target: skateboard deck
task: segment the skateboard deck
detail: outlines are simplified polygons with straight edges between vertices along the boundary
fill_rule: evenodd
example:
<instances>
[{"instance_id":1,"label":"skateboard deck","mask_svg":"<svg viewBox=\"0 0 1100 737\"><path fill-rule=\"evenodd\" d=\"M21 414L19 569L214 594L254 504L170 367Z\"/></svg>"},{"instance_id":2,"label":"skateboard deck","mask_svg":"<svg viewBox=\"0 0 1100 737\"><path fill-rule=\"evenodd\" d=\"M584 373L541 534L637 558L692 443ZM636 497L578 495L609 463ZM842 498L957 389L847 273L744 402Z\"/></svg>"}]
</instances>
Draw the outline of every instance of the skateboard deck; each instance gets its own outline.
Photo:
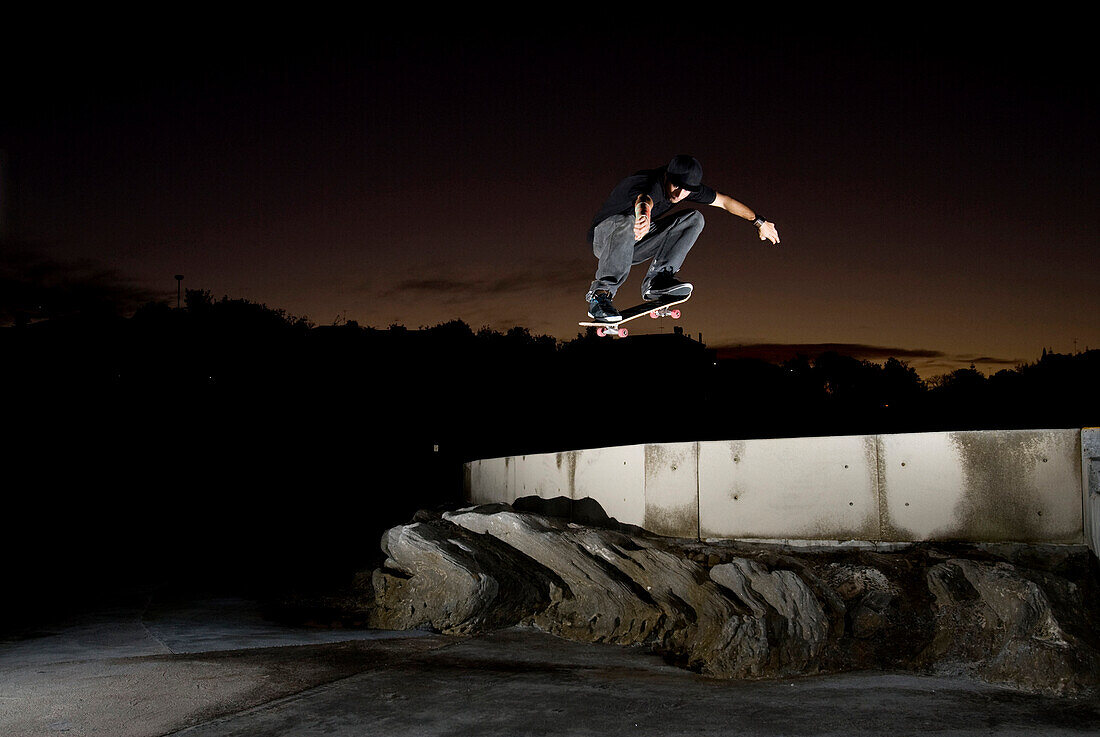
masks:
<instances>
[{"instance_id":1,"label":"skateboard deck","mask_svg":"<svg viewBox=\"0 0 1100 737\"><path fill-rule=\"evenodd\" d=\"M679 309L671 309L676 305L680 304L688 300L692 294L685 295L667 295L657 300L644 302L638 305L626 309L620 312L622 319L617 322L581 321L579 325L585 327L597 327L596 334L601 337L607 336L624 337L628 336L628 329L620 327L625 323L648 314L651 318L668 317L678 320L681 314Z\"/></svg>"}]
</instances>

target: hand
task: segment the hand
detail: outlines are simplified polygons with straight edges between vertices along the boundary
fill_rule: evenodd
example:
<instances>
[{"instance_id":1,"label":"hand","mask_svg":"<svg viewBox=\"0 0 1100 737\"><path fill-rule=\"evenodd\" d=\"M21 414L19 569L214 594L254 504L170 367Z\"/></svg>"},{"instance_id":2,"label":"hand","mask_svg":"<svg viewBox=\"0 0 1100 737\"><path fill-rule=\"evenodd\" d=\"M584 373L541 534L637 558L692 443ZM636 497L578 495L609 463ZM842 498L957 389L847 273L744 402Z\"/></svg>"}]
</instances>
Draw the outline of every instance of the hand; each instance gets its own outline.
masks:
<instances>
[{"instance_id":1,"label":"hand","mask_svg":"<svg viewBox=\"0 0 1100 737\"><path fill-rule=\"evenodd\" d=\"M634 210L635 214L634 229L633 228L635 242L639 241L647 235L651 226L651 212L653 205L652 199L647 195L638 195L635 201Z\"/></svg>"},{"instance_id":2,"label":"hand","mask_svg":"<svg viewBox=\"0 0 1100 737\"><path fill-rule=\"evenodd\" d=\"M770 241L774 244L778 244L780 242L777 230L773 223L769 222L766 222L759 227L759 238L762 240L766 240Z\"/></svg>"}]
</instances>

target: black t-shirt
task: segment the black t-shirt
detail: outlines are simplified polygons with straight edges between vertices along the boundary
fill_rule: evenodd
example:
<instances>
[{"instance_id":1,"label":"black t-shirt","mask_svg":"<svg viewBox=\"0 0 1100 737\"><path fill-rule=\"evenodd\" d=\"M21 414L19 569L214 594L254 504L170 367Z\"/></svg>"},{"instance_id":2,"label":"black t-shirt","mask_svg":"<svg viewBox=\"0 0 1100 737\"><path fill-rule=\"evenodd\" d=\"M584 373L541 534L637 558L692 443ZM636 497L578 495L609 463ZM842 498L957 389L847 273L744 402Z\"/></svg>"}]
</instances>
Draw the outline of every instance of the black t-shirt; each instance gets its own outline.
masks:
<instances>
[{"instance_id":1,"label":"black t-shirt","mask_svg":"<svg viewBox=\"0 0 1100 737\"><path fill-rule=\"evenodd\" d=\"M595 226L609 217L619 214L634 215L634 204L639 194L645 194L652 198L651 220L655 220L668 212L674 205L668 198L664 183L667 166L656 169L640 171L618 183L594 218L587 234L589 244L593 242ZM699 190L689 194L684 201L707 205L715 202L716 192L704 183Z\"/></svg>"}]
</instances>

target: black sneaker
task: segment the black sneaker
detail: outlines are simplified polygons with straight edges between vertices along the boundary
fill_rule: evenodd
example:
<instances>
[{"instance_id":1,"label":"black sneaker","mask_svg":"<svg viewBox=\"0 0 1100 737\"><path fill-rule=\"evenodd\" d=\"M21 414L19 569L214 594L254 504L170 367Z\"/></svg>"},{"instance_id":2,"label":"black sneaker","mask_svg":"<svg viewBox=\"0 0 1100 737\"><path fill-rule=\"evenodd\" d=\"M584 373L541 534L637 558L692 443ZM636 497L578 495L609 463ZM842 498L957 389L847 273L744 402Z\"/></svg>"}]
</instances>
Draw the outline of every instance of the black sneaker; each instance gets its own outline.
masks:
<instances>
[{"instance_id":1,"label":"black sneaker","mask_svg":"<svg viewBox=\"0 0 1100 737\"><path fill-rule=\"evenodd\" d=\"M643 290L643 301L654 301L666 296L689 296L693 289L693 285L677 279L671 270L665 270L657 273Z\"/></svg>"},{"instance_id":2,"label":"black sneaker","mask_svg":"<svg viewBox=\"0 0 1100 737\"><path fill-rule=\"evenodd\" d=\"M620 313L612 304L612 298L609 292L602 290L592 293L589 303L588 315L595 321L612 323L622 320Z\"/></svg>"}]
</instances>

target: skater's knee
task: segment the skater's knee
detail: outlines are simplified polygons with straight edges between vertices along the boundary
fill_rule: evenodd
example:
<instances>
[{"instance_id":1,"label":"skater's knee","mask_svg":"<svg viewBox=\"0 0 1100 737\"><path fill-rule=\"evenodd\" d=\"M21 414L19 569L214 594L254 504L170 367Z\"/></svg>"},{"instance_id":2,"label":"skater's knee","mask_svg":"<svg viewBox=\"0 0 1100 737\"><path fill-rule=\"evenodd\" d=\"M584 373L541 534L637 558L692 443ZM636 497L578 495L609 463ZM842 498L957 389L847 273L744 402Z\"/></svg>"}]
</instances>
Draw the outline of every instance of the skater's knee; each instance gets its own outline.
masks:
<instances>
[{"instance_id":1,"label":"skater's knee","mask_svg":"<svg viewBox=\"0 0 1100 737\"><path fill-rule=\"evenodd\" d=\"M698 210L695 209L685 210L683 217L683 223L687 226L702 230L705 224L705 219L702 213Z\"/></svg>"}]
</instances>

